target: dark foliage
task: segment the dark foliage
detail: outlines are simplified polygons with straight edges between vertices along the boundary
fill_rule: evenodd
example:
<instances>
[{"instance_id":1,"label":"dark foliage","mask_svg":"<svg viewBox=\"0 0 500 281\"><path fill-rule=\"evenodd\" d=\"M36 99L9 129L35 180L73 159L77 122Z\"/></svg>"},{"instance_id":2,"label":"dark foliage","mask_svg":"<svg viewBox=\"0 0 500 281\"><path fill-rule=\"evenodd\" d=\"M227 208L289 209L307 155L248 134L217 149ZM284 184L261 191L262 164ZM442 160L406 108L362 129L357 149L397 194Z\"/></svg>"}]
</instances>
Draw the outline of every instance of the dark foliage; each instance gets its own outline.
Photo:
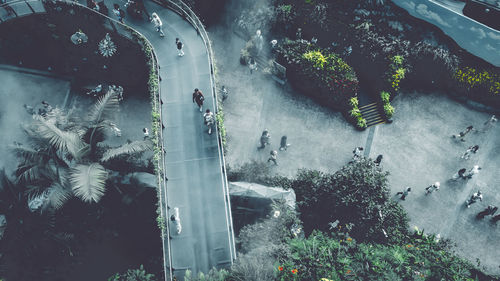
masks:
<instances>
[{"instance_id":1,"label":"dark foliage","mask_svg":"<svg viewBox=\"0 0 500 281\"><path fill-rule=\"evenodd\" d=\"M369 159L365 159L358 162L349 163L339 171L333 174L325 174L317 171L301 170L291 186L296 191L297 201L306 232L310 233L313 229L328 231L332 222L338 220L340 224L353 224L351 235L355 238L364 241L387 242L399 242L404 241L407 235L408 223L407 215L400 206L389 199L387 181L388 172L384 172ZM385 230L387 237L385 237L383 230Z\"/></svg>"}]
</instances>

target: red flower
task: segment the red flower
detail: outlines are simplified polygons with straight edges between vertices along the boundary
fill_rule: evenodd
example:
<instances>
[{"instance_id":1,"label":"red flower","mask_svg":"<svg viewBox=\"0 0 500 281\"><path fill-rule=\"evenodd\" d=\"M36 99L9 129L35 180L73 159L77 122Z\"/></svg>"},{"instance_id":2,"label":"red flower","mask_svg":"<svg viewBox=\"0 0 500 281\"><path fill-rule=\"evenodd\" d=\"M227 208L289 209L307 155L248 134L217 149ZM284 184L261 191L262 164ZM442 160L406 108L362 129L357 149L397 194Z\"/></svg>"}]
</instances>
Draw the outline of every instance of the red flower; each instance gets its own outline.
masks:
<instances>
[{"instance_id":1,"label":"red flower","mask_svg":"<svg viewBox=\"0 0 500 281\"><path fill-rule=\"evenodd\" d=\"M292 271L291 269L292 274L297 274L298 270L297 269L293 269Z\"/></svg>"},{"instance_id":2,"label":"red flower","mask_svg":"<svg viewBox=\"0 0 500 281\"><path fill-rule=\"evenodd\" d=\"M282 271L283 269L282 265L281 267L280 265L278 268L279 271Z\"/></svg>"}]
</instances>

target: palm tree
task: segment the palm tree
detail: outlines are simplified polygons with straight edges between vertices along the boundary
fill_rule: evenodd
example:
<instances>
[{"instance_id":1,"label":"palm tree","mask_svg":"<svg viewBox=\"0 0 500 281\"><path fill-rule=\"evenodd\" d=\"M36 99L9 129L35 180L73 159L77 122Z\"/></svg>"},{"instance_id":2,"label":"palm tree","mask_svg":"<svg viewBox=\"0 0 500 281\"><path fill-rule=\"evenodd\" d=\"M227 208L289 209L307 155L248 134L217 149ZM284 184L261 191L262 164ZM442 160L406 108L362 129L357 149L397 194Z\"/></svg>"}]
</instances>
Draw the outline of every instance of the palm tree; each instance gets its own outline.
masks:
<instances>
[{"instance_id":1,"label":"palm tree","mask_svg":"<svg viewBox=\"0 0 500 281\"><path fill-rule=\"evenodd\" d=\"M12 148L20 160L20 162L15 172L17 183L26 186L34 209L40 207L57 209L63 206L68 199L75 196L86 202L98 202L104 194L109 178L121 175L112 170L120 172L114 165L108 165L108 161L126 155L137 155L148 150L152 150L153 144L149 139L141 141L134 141L115 148L110 148L102 143L109 133L117 129L114 121L119 110L119 98L122 92L122 87L110 86L108 92L95 103L85 118L80 118L71 111L65 112L57 108L52 110L45 115L34 115L32 123L23 127L31 146L17 145Z\"/></svg>"}]
</instances>

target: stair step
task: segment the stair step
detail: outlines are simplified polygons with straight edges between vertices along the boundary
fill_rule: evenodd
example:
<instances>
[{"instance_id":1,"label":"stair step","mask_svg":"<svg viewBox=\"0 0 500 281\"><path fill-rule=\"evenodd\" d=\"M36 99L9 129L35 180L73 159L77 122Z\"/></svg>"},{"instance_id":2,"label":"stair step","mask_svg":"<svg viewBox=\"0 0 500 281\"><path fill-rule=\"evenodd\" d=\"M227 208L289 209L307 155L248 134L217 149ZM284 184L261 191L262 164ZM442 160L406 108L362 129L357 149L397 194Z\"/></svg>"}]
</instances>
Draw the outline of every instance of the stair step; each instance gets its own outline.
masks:
<instances>
[{"instance_id":1,"label":"stair step","mask_svg":"<svg viewBox=\"0 0 500 281\"><path fill-rule=\"evenodd\" d=\"M368 124L367 122L367 128L373 126L381 124L385 124L387 122L385 121L380 121L380 122L372 124Z\"/></svg>"},{"instance_id":2,"label":"stair step","mask_svg":"<svg viewBox=\"0 0 500 281\"><path fill-rule=\"evenodd\" d=\"M360 110L370 107L376 107L377 105L377 103L372 103L370 104L365 105L357 108L361 109Z\"/></svg>"},{"instance_id":3,"label":"stair step","mask_svg":"<svg viewBox=\"0 0 500 281\"><path fill-rule=\"evenodd\" d=\"M363 114L368 114L374 112L378 112L378 108L374 108L372 109L360 111L362 115Z\"/></svg>"},{"instance_id":4,"label":"stair step","mask_svg":"<svg viewBox=\"0 0 500 281\"><path fill-rule=\"evenodd\" d=\"M367 123L371 123L381 121L379 120L383 120L385 119L380 116L375 116L375 117L367 119L365 119Z\"/></svg>"}]
</instances>

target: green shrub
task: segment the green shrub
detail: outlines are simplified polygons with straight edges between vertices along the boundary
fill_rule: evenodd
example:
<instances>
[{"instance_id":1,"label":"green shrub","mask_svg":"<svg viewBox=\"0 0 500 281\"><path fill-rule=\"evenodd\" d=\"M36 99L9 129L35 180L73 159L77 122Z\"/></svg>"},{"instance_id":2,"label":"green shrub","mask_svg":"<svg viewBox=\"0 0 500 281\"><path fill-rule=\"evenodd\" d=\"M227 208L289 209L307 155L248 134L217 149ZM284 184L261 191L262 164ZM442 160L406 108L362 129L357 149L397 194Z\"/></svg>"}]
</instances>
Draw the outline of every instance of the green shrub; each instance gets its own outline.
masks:
<instances>
[{"instance_id":1,"label":"green shrub","mask_svg":"<svg viewBox=\"0 0 500 281\"><path fill-rule=\"evenodd\" d=\"M366 120L367 119L365 119L360 116L358 116L357 121L357 125L356 123L357 127L358 127L362 129L363 129L367 127Z\"/></svg>"},{"instance_id":2,"label":"green shrub","mask_svg":"<svg viewBox=\"0 0 500 281\"><path fill-rule=\"evenodd\" d=\"M364 159L358 162L352 162L333 174L325 174L318 171L308 170L301 170L291 185L296 194L298 207L307 232L317 229L327 231L330 227L329 223L338 220L342 225L354 223L351 234L353 238L365 241L382 241L395 242L404 240L407 236L408 221L405 211L397 204L393 204L389 197L388 181L387 177L388 173L384 172L369 159ZM379 216L379 211L383 213L384 219ZM382 230L388 233L387 238Z\"/></svg>"},{"instance_id":3,"label":"green shrub","mask_svg":"<svg viewBox=\"0 0 500 281\"><path fill-rule=\"evenodd\" d=\"M394 107L389 103L387 103L383 105L384 111L386 115L386 116L388 119L392 118L392 117L394 113Z\"/></svg>"},{"instance_id":4,"label":"green shrub","mask_svg":"<svg viewBox=\"0 0 500 281\"><path fill-rule=\"evenodd\" d=\"M276 269L277 275L276 280L406 280L478 280L478 276L472 273L476 271L473 265L449 252L442 243L438 242L434 239L424 239L416 233L412 236L407 244L383 245L371 243L359 243L341 228L329 236L320 232L315 232L306 239L293 239L289 241L289 255L281 257ZM295 273L290 274L292 269L296 269Z\"/></svg>"},{"instance_id":5,"label":"green shrub","mask_svg":"<svg viewBox=\"0 0 500 281\"><path fill-rule=\"evenodd\" d=\"M357 118L361 117L362 116L360 111L357 107L355 108L354 108L349 112L352 117Z\"/></svg>"},{"instance_id":6,"label":"green shrub","mask_svg":"<svg viewBox=\"0 0 500 281\"><path fill-rule=\"evenodd\" d=\"M381 94L380 92L382 102L385 104L390 102L390 93L385 91L381 91Z\"/></svg>"},{"instance_id":7,"label":"green shrub","mask_svg":"<svg viewBox=\"0 0 500 281\"><path fill-rule=\"evenodd\" d=\"M298 40L294 41L288 40L283 43L278 49L279 54L278 61L287 67L287 75L292 84L300 91L317 99L322 103L333 108L345 110L351 98L356 97L358 89L358 80L355 71L337 55L325 49L318 48L317 46L306 41Z\"/></svg>"},{"instance_id":8,"label":"green shrub","mask_svg":"<svg viewBox=\"0 0 500 281\"><path fill-rule=\"evenodd\" d=\"M395 55L397 56L390 57L389 60L390 62L388 71L386 73L387 81L389 82L390 86L394 91L394 92L398 92L400 89L400 82L405 78L407 70L408 69L404 67L404 61L405 63L404 57L399 55Z\"/></svg>"},{"instance_id":9,"label":"green shrub","mask_svg":"<svg viewBox=\"0 0 500 281\"><path fill-rule=\"evenodd\" d=\"M349 104L354 108L357 108L359 105L359 101L357 97L354 97L349 100Z\"/></svg>"},{"instance_id":10,"label":"green shrub","mask_svg":"<svg viewBox=\"0 0 500 281\"><path fill-rule=\"evenodd\" d=\"M312 63L314 66L315 67L319 69L324 69L324 65L328 62L327 61L326 59L320 51L310 51L303 54L303 58Z\"/></svg>"},{"instance_id":11,"label":"green shrub","mask_svg":"<svg viewBox=\"0 0 500 281\"><path fill-rule=\"evenodd\" d=\"M142 264L139 269L131 269L127 270L127 272L121 275L117 273L108 279L108 281L155 281L157 280L155 276L152 274L147 274Z\"/></svg>"},{"instance_id":12,"label":"green shrub","mask_svg":"<svg viewBox=\"0 0 500 281\"><path fill-rule=\"evenodd\" d=\"M480 71L476 69L470 67L466 67L462 69L459 69L455 72L454 77L457 81L469 90L476 89L484 89L485 92L490 95L498 95L500 92L500 75L489 72L485 70Z\"/></svg>"}]
</instances>

